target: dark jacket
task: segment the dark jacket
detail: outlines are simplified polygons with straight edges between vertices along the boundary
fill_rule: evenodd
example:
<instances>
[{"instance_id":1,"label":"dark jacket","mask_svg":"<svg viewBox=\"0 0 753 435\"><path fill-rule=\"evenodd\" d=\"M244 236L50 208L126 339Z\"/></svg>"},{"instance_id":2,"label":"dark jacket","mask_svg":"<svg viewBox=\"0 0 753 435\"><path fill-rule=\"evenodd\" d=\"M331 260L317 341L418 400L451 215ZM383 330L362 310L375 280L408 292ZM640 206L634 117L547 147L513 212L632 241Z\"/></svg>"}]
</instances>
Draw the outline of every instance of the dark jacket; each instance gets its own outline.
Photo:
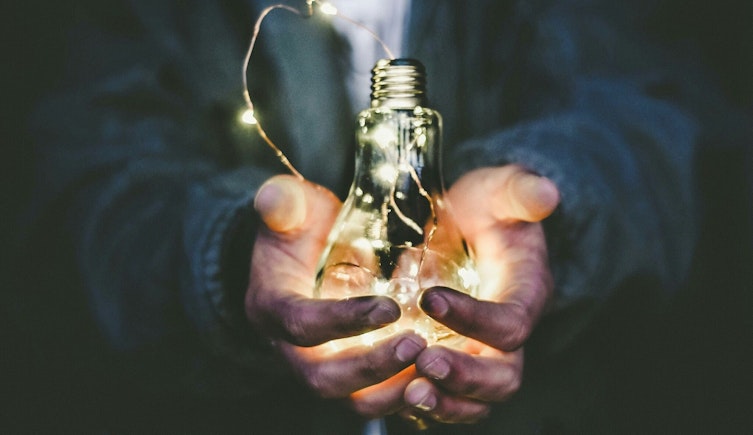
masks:
<instances>
[{"instance_id":1,"label":"dark jacket","mask_svg":"<svg viewBox=\"0 0 753 435\"><path fill-rule=\"evenodd\" d=\"M136 360L145 374L153 367L170 374L147 382L149 390L213 398L256 397L288 388L304 408L310 399L287 382L285 369L245 321L242 302L257 219L251 205L257 187L272 174L285 171L254 131L237 121L244 107L240 71L252 24L261 7L240 1L206 2L136 1L122 1L82 17L74 34L69 91L49 100L36 116L35 132L40 154L39 187L31 222L40 222L55 209L54 223L70 236L75 265L99 332L116 356ZM690 163L700 130L684 91L696 78L639 28L652 10L639 4L590 1L496 1L470 2L413 0L408 53L427 66L431 105L445 117L445 172L450 182L472 168L516 162L554 180L561 192L562 204L546 226L556 286L554 308L532 339L542 355L556 355L572 344L613 292L631 278L646 277L669 294L687 274L696 231ZM306 177L341 194L347 190L352 163L353 121L344 85L346 48L324 19L275 13L266 21L249 70L250 90L267 131Z\"/></svg>"}]
</instances>

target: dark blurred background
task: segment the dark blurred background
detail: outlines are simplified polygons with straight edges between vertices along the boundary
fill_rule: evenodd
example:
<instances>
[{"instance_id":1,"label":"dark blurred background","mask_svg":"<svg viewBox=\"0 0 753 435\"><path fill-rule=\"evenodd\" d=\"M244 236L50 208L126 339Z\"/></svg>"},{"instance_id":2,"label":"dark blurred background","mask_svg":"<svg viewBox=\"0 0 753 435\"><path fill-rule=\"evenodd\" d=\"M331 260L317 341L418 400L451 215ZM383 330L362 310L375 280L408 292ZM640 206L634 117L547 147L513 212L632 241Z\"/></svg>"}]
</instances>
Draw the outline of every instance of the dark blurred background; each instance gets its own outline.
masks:
<instances>
[{"instance_id":1,"label":"dark blurred background","mask_svg":"<svg viewBox=\"0 0 753 435\"><path fill-rule=\"evenodd\" d=\"M636 310L616 310L607 314L586 342L601 349L602 361L614 375L610 394L604 402L617 433L749 433L753 428L753 148L749 130L731 133L728 143L704 143L698 154L696 169L704 225L690 279L671 306L650 316L639 312L641 304L624 296L614 302ZM78 428L82 432L94 431L97 413L133 412L119 406L139 401L128 393L127 369L110 373L114 363L93 350L102 346L86 311L86 304L71 273L73 265L42 252L26 252L30 236L16 233L35 180L32 174L34 151L25 127L26 118L37 102L59 85L67 60L66 29L77 20L76 6L107 7L107 2L26 0L2 3L2 124L3 140L0 231L2 292L0 315L0 402L0 432L67 432L66 428ZM669 41L695 41L700 56L723 90L725 102L749 129L753 118L753 1L659 0L661 14L655 23L645 23L648 30ZM612 325L631 322L638 323L629 333ZM46 240L50 244L64 243L66 234L59 234L60 240ZM242 409L229 407L222 411L228 413ZM728 120L733 129L741 124Z\"/></svg>"}]
</instances>

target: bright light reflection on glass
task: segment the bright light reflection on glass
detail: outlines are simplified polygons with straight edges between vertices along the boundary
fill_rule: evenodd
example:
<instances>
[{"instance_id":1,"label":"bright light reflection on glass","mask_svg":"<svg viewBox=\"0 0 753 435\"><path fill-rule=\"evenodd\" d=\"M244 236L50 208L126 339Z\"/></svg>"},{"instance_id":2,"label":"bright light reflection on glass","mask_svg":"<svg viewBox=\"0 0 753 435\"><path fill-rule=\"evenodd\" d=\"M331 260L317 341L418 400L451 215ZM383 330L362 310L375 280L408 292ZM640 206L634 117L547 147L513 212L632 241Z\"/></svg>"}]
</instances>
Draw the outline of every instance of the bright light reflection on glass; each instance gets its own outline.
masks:
<instances>
[{"instance_id":1,"label":"bright light reflection on glass","mask_svg":"<svg viewBox=\"0 0 753 435\"><path fill-rule=\"evenodd\" d=\"M394 146L396 140L395 131L388 126L380 125L374 127L372 133L371 131L371 136L374 142L382 149L387 149Z\"/></svg>"},{"instance_id":2,"label":"bright light reflection on glass","mask_svg":"<svg viewBox=\"0 0 753 435\"><path fill-rule=\"evenodd\" d=\"M383 164L375 169L375 176L379 179L386 183L393 183L397 179L398 171L393 165L387 164Z\"/></svg>"},{"instance_id":3,"label":"bright light reflection on glass","mask_svg":"<svg viewBox=\"0 0 753 435\"><path fill-rule=\"evenodd\" d=\"M419 271L419 267L418 263L413 263L410 265L409 272L410 276L417 276Z\"/></svg>"},{"instance_id":4,"label":"bright light reflection on glass","mask_svg":"<svg viewBox=\"0 0 753 435\"><path fill-rule=\"evenodd\" d=\"M373 290L374 288L374 293L378 295L387 295L390 285L389 281L377 281L374 283Z\"/></svg>"},{"instance_id":5,"label":"bright light reflection on glass","mask_svg":"<svg viewBox=\"0 0 753 435\"><path fill-rule=\"evenodd\" d=\"M479 275L477 271L469 268L461 267L457 272L461 279L462 279L463 285L467 288L478 286L480 283L480 279Z\"/></svg>"}]
</instances>

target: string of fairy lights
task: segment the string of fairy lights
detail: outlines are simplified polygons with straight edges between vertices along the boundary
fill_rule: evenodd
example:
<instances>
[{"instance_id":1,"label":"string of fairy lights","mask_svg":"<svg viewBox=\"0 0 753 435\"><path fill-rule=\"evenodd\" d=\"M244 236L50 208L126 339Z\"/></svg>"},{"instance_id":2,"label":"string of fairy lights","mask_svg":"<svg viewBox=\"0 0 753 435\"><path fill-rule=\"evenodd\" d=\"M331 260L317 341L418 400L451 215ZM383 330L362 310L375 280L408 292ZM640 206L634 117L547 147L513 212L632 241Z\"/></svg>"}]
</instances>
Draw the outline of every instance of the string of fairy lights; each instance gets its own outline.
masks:
<instances>
[{"instance_id":1,"label":"string of fairy lights","mask_svg":"<svg viewBox=\"0 0 753 435\"><path fill-rule=\"evenodd\" d=\"M242 69L243 96L247 109L241 114L241 121L246 124L255 126L258 133L263 140L273 151L282 164L295 176L300 179L304 179L303 175L296 169L283 152L269 137L256 116L253 102L249 92L248 81L248 69L251 57L260 33L262 23L269 14L276 10L283 10L307 19L317 13L342 19L366 32L380 44L389 59L394 59L393 53L384 41L371 29L359 22L339 12L333 4L325 1L313 0L305 0L306 9L302 11L286 4L277 4L271 5L262 10L254 25L252 36L244 59Z\"/></svg>"}]
</instances>

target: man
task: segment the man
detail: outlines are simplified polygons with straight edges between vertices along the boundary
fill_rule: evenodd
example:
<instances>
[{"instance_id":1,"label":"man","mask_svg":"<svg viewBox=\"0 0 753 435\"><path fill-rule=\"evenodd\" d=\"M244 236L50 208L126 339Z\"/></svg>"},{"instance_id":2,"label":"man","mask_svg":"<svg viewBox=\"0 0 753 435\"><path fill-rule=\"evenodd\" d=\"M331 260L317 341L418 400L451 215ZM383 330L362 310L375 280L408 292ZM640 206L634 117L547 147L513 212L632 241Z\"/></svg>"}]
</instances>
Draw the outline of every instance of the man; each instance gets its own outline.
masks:
<instances>
[{"instance_id":1,"label":"man","mask_svg":"<svg viewBox=\"0 0 753 435\"><path fill-rule=\"evenodd\" d=\"M66 214L54 220L72 234L72 246L91 310L103 337L161 407L165 397L253 398L249 421L262 431L300 424L303 430L326 433L361 423L320 398L342 398L362 417L396 414L426 424L484 422L476 431L497 427L536 431L549 427L581 430L577 414L595 400L572 403L551 414L548 402L568 395L514 394L523 379L523 345L534 349L531 364L565 354L617 289L636 277L648 277L658 290L672 290L687 272L695 228L690 167L698 126L688 112L675 65L634 31L651 7L574 2L474 2L411 1L406 54L427 64L432 106L444 115L451 199L461 213L461 226L481 262L512 271L497 287L497 299L479 301L446 289L429 289L422 295L422 307L429 315L479 342L474 354L432 346L408 331L370 348L323 358L310 346L389 323L399 315L394 303L382 297L325 302L307 297L319 251L338 206L336 198L317 184L341 195L348 184L353 132L342 60L347 48L327 20L279 15L267 21L250 69L251 89L265 128L311 183L273 175L282 169L260 139L236 122L242 106L239 72L250 24L263 5L198 3L190 6L161 2L131 2L81 17L77 48L71 56L77 83L70 94L49 102L37 125L45 184L36 201L43 212L62 202ZM263 418L280 403L290 404L291 422ZM145 376L159 366L162 376ZM541 387L542 378L523 381ZM534 411L513 413L519 406Z\"/></svg>"}]
</instances>

